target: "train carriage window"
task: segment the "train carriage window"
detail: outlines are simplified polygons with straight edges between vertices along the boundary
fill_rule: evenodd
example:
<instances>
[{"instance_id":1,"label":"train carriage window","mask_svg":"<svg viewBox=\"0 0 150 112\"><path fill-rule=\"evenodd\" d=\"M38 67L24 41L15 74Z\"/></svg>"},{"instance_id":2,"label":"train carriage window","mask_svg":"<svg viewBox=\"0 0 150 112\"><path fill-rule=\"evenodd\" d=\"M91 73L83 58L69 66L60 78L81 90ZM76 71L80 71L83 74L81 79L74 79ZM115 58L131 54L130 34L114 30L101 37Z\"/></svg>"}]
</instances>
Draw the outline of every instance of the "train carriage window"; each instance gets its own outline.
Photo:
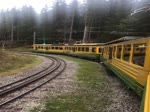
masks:
<instances>
[{"instance_id":1,"label":"train carriage window","mask_svg":"<svg viewBox=\"0 0 150 112\"><path fill-rule=\"evenodd\" d=\"M63 48L61 47L58 49L63 50Z\"/></svg>"},{"instance_id":2,"label":"train carriage window","mask_svg":"<svg viewBox=\"0 0 150 112\"><path fill-rule=\"evenodd\" d=\"M92 52L95 52L96 50L97 49L93 47L92 50Z\"/></svg>"},{"instance_id":3,"label":"train carriage window","mask_svg":"<svg viewBox=\"0 0 150 112\"><path fill-rule=\"evenodd\" d=\"M109 55L109 47L107 47L107 49L106 54Z\"/></svg>"},{"instance_id":4,"label":"train carriage window","mask_svg":"<svg viewBox=\"0 0 150 112\"><path fill-rule=\"evenodd\" d=\"M75 52L75 47L72 47L72 51Z\"/></svg>"},{"instance_id":5,"label":"train carriage window","mask_svg":"<svg viewBox=\"0 0 150 112\"><path fill-rule=\"evenodd\" d=\"M111 47L109 47L109 57L110 61L112 58L112 54L113 48Z\"/></svg>"},{"instance_id":6,"label":"train carriage window","mask_svg":"<svg viewBox=\"0 0 150 112\"><path fill-rule=\"evenodd\" d=\"M102 52L102 48L99 48L99 53L101 53Z\"/></svg>"},{"instance_id":7,"label":"train carriage window","mask_svg":"<svg viewBox=\"0 0 150 112\"><path fill-rule=\"evenodd\" d=\"M135 64L143 67L144 65L145 56L146 52L146 46L148 46L144 43L142 44L134 44L133 49L133 56L132 60L133 64Z\"/></svg>"},{"instance_id":8,"label":"train carriage window","mask_svg":"<svg viewBox=\"0 0 150 112\"><path fill-rule=\"evenodd\" d=\"M122 46L117 46L117 58L120 59L121 59L121 56Z\"/></svg>"},{"instance_id":9,"label":"train carriage window","mask_svg":"<svg viewBox=\"0 0 150 112\"><path fill-rule=\"evenodd\" d=\"M78 47L78 51L80 51L80 47Z\"/></svg>"},{"instance_id":10,"label":"train carriage window","mask_svg":"<svg viewBox=\"0 0 150 112\"><path fill-rule=\"evenodd\" d=\"M85 49L86 52L89 52L89 48L87 46Z\"/></svg>"},{"instance_id":11,"label":"train carriage window","mask_svg":"<svg viewBox=\"0 0 150 112\"><path fill-rule=\"evenodd\" d=\"M75 49L76 52L78 50L76 46Z\"/></svg>"},{"instance_id":12,"label":"train carriage window","mask_svg":"<svg viewBox=\"0 0 150 112\"><path fill-rule=\"evenodd\" d=\"M46 47L46 50L48 50L48 47Z\"/></svg>"},{"instance_id":13,"label":"train carriage window","mask_svg":"<svg viewBox=\"0 0 150 112\"><path fill-rule=\"evenodd\" d=\"M125 61L128 61L129 62L130 57L131 45L124 45L123 51L123 55L122 59Z\"/></svg>"},{"instance_id":14,"label":"train carriage window","mask_svg":"<svg viewBox=\"0 0 150 112\"><path fill-rule=\"evenodd\" d=\"M84 51L84 47L82 47L82 51Z\"/></svg>"},{"instance_id":15,"label":"train carriage window","mask_svg":"<svg viewBox=\"0 0 150 112\"><path fill-rule=\"evenodd\" d=\"M115 45L113 48L113 57L115 57L116 47Z\"/></svg>"}]
</instances>

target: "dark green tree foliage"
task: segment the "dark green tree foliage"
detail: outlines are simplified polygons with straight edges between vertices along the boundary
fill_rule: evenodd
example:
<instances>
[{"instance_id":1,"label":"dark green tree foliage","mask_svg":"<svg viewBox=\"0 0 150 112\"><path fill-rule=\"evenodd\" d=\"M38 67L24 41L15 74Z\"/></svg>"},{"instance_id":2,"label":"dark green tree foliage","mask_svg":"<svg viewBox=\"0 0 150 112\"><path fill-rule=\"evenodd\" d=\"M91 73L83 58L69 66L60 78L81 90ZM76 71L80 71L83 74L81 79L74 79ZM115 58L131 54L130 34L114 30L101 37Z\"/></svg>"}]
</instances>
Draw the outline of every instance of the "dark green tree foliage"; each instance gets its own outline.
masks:
<instances>
[{"instance_id":1,"label":"dark green tree foliage","mask_svg":"<svg viewBox=\"0 0 150 112\"><path fill-rule=\"evenodd\" d=\"M71 29L72 27L72 39L77 41L82 40L85 26L89 26L88 38L90 38L91 42L103 42L115 39L119 37L128 35L147 36L150 34L150 11L143 10L143 11L131 15L134 11L143 7L148 7L150 2L149 0L87 0L82 4L79 3L78 0L72 0L71 4L66 4L66 0L56 0L51 8L48 7L48 5L42 9L40 14L37 14L34 9L30 6L24 6L21 10L14 8L10 10L2 11L0 13L0 43L5 42L9 42L12 40L15 42L32 43L33 37L33 32L36 32L36 43L59 43L66 42L69 40Z\"/></svg>"},{"instance_id":2,"label":"dark green tree foliage","mask_svg":"<svg viewBox=\"0 0 150 112\"><path fill-rule=\"evenodd\" d=\"M118 25L118 30L120 31L127 32L131 33L129 32L133 32L133 34L144 36L145 35L149 32L150 32L149 26L150 28L150 21L149 23L150 18L150 14L144 10L142 11L141 9L141 12L133 14L131 17L131 15L126 18L121 20L119 27ZM137 5L136 10L140 9L144 7L147 7L149 2L148 0L143 0L143 1L135 3L136 4L140 4L138 5Z\"/></svg>"},{"instance_id":3,"label":"dark green tree foliage","mask_svg":"<svg viewBox=\"0 0 150 112\"><path fill-rule=\"evenodd\" d=\"M35 11L34 10L31 6L27 7L28 6L24 6L22 9L21 13L20 17L21 15L20 26L20 33L22 36L21 35L22 40L26 39L26 40L30 39L28 40L32 40L33 36L33 32L35 27L36 15Z\"/></svg>"},{"instance_id":4,"label":"dark green tree foliage","mask_svg":"<svg viewBox=\"0 0 150 112\"><path fill-rule=\"evenodd\" d=\"M145 32L145 33L148 32L146 33L150 32L150 13L145 10L144 11L138 14L134 15L135 18L138 18L138 22L136 23L138 23L136 29L135 27L136 31ZM141 6L138 8L145 7L149 7L150 9L150 3L149 5L150 1L148 0L142 0L141 2Z\"/></svg>"},{"instance_id":5,"label":"dark green tree foliage","mask_svg":"<svg viewBox=\"0 0 150 112\"><path fill-rule=\"evenodd\" d=\"M66 10L67 6L66 5L65 0L56 0L56 2L53 7L53 12L52 10L53 14L53 18L54 28L57 29L62 29L64 26L65 21L66 17Z\"/></svg>"},{"instance_id":6,"label":"dark green tree foliage","mask_svg":"<svg viewBox=\"0 0 150 112\"><path fill-rule=\"evenodd\" d=\"M105 23L105 30L111 31L115 31L119 30L117 29L117 25L119 25L121 20L126 18L130 13L131 11L130 12L131 8L131 1L129 0L110 0L109 3L110 6L108 10L109 10Z\"/></svg>"},{"instance_id":7,"label":"dark green tree foliage","mask_svg":"<svg viewBox=\"0 0 150 112\"><path fill-rule=\"evenodd\" d=\"M72 5L71 3L71 8L72 12L71 10L72 16L73 18L74 15L74 17L73 20L74 18L73 29L75 30L79 30L80 28L80 17L79 13L78 9L79 11L78 1L77 0L73 0Z\"/></svg>"}]
</instances>

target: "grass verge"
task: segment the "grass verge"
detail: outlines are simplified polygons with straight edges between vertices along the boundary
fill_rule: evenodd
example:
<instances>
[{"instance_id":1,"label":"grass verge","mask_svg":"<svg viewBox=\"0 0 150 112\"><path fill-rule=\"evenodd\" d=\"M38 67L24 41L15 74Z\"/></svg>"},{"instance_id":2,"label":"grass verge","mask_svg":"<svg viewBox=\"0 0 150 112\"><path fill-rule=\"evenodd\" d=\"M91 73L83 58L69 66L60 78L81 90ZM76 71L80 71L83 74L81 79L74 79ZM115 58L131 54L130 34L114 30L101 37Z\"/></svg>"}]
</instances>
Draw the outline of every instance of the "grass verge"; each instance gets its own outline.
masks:
<instances>
[{"instance_id":1,"label":"grass verge","mask_svg":"<svg viewBox=\"0 0 150 112\"><path fill-rule=\"evenodd\" d=\"M78 89L75 91L71 93L68 93L64 95L57 96L56 98L52 98L51 100L47 100L47 101L45 104L45 108L42 110L40 110L40 107L36 107L29 111L32 112L73 112L100 112L104 111L106 106L110 105L110 102L108 96L110 92L110 90L111 89L107 88L105 73L100 66L96 63L91 62L89 61L67 57L66 59L72 60L72 61L76 62L79 66L79 70L77 74L76 74L78 81L77 80L78 85ZM65 57L64 55L63 57Z\"/></svg>"},{"instance_id":2,"label":"grass verge","mask_svg":"<svg viewBox=\"0 0 150 112\"><path fill-rule=\"evenodd\" d=\"M30 56L19 54L14 53L12 52L0 51L0 66L1 64L0 71L0 76L3 76L15 74L23 71L33 67L38 64L42 62L44 60L35 56Z\"/></svg>"}]
</instances>

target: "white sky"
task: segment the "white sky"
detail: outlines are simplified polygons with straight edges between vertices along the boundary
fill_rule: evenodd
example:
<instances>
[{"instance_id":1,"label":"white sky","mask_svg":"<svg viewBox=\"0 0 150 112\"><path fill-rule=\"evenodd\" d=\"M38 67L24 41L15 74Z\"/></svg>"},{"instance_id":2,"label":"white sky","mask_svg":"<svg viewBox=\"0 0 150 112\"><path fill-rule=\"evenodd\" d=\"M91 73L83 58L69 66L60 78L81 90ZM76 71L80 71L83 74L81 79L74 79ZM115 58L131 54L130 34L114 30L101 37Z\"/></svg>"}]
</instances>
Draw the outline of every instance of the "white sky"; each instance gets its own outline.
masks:
<instances>
[{"instance_id":1,"label":"white sky","mask_svg":"<svg viewBox=\"0 0 150 112\"><path fill-rule=\"evenodd\" d=\"M13 7L20 8L25 5L30 5L34 8L37 13L41 13L40 12L43 7L45 7L45 5L52 6L53 5L53 1L56 1L54 0L0 0L0 10L4 9L5 10L13 8ZM69 3L73 0L66 0L66 3ZM85 0L79 0L78 1L82 2Z\"/></svg>"}]
</instances>

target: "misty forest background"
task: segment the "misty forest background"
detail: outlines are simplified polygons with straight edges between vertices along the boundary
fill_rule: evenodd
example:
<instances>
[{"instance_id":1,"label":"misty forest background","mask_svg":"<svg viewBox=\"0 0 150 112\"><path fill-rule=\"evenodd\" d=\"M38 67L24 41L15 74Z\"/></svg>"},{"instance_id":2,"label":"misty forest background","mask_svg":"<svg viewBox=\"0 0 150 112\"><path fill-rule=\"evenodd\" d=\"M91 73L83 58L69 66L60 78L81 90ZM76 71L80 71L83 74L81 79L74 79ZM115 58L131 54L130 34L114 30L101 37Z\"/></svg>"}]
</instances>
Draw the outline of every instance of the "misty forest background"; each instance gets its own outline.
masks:
<instances>
[{"instance_id":1,"label":"misty forest background","mask_svg":"<svg viewBox=\"0 0 150 112\"><path fill-rule=\"evenodd\" d=\"M149 0L91 0L85 0L85 2L81 4L76 0L73 0L71 4L66 4L65 0L56 0L51 7L46 6L42 9L40 14L36 13L32 6L23 6L22 9L17 9L15 8L3 11L3 9L0 13L0 43L11 44L9 43L28 44L33 44L33 32L36 32L36 43L43 44L41 43L51 44L72 42L78 41L82 41L84 32L85 25L88 30L86 37L86 42L104 42L115 39L125 36L150 36L150 14L145 11L131 16L130 14L134 12L136 9L147 6L149 4Z\"/></svg>"}]
</instances>

